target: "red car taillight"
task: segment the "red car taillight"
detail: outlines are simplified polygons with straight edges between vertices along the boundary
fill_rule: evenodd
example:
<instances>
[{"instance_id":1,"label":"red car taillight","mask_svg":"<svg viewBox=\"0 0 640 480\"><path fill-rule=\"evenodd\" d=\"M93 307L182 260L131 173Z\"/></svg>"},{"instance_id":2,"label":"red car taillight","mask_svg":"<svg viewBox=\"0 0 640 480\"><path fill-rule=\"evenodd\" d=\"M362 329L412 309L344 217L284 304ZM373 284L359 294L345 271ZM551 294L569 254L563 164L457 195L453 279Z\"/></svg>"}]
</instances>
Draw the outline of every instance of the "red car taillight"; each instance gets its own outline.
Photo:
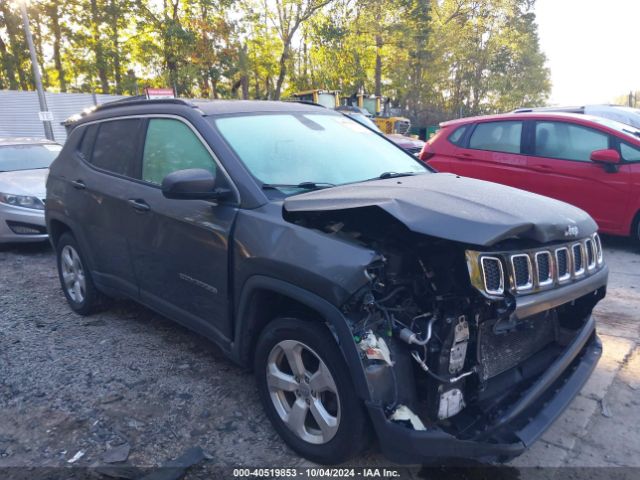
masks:
<instances>
[{"instance_id":1,"label":"red car taillight","mask_svg":"<svg viewBox=\"0 0 640 480\"><path fill-rule=\"evenodd\" d=\"M429 143L425 143L421 152L419 156L419 159L424 162L426 162L435 155L435 153Z\"/></svg>"}]
</instances>

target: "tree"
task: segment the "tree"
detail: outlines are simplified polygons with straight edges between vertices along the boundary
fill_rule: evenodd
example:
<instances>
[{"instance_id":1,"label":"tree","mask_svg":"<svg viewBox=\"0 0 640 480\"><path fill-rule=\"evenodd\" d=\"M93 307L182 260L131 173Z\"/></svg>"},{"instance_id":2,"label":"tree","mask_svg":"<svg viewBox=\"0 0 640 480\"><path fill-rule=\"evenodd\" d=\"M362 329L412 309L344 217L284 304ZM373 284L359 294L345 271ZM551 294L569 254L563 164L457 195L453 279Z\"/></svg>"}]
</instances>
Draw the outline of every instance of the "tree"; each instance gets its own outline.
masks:
<instances>
[{"instance_id":1,"label":"tree","mask_svg":"<svg viewBox=\"0 0 640 480\"><path fill-rule=\"evenodd\" d=\"M279 61L279 72L274 93L274 99L279 100L283 85L287 72L287 65L291 55L291 44L294 36L302 24L313 16L318 11L332 2L334 0L275 0L276 20L276 27L282 43L282 50Z\"/></svg>"},{"instance_id":2,"label":"tree","mask_svg":"<svg viewBox=\"0 0 640 480\"><path fill-rule=\"evenodd\" d=\"M549 90L549 74L538 42L536 21L533 11L533 0L303 0L37 0L30 7L36 50L48 90L137 94L141 86L172 86L178 95L188 97L279 99L302 89L318 88L342 91L343 96L375 93L390 98L391 104L418 125L427 125L456 116L486 113L545 103ZM0 0L0 88L33 89L30 61L18 12L8 2Z\"/></svg>"},{"instance_id":3,"label":"tree","mask_svg":"<svg viewBox=\"0 0 640 480\"><path fill-rule=\"evenodd\" d=\"M466 115L482 114L513 108L522 104L537 105L546 101L550 87L548 70L544 66L546 58L539 48L534 15L531 11L534 2L530 0L445 0L432 6L432 19L431 51L434 59L431 79L435 84L438 101L445 111Z\"/></svg>"}]
</instances>

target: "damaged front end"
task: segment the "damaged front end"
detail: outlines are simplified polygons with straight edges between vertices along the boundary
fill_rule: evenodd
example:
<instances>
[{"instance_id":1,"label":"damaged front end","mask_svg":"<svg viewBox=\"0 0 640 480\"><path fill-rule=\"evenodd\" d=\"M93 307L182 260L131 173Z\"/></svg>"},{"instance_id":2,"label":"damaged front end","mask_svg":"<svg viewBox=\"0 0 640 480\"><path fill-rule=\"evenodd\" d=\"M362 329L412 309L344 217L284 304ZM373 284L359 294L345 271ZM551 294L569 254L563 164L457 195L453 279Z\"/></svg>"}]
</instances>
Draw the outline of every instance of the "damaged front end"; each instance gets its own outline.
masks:
<instances>
[{"instance_id":1,"label":"damaged front end","mask_svg":"<svg viewBox=\"0 0 640 480\"><path fill-rule=\"evenodd\" d=\"M437 238L412 231L386 212L374 207L343 210L285 213L288 221L371 248L380 256L366 268L367 284L352 295L342 307L360 356L369 390L368 408L385 455L398 462L416 463L439 457L506 459L517 455L535 441L576 395L594 367L601 350L590 311L604 295L607 275L597 234L568 243L541 244L532 240L508 240L486 247Z\"/></svg>"}]
</instances>

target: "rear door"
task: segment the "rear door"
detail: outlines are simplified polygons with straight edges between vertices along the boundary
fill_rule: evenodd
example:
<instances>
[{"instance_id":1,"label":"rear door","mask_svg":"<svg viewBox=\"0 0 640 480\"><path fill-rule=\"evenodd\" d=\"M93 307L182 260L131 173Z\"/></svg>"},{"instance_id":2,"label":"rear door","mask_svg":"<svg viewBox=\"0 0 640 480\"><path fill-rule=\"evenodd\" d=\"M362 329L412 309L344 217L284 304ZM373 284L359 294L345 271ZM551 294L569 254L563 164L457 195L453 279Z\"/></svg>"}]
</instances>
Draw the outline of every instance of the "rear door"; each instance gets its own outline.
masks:
<instances>
[{"instance_id":1,"label":"rear door","mask_svg":"<svg viewBox=\"0 0 640 480\"><path fill-rule=\"evenodd\" d=\"M523 121L511 121L503 121L483 122L476 124L468 137L466 148L459 148L449 162L451 172L470 177L494 182L522 189L528 189L529 185L526 172L527 158L522 153L522 147Z\"/></svg>"},{"instance_id":2,"label":"rear door","mask_svg":"<svg viewBox=\"0 0 640 480\"><path fill-rule=\"evenodd\" d=\"M535 192L570 203L587 211L596 221L603 231L615 233L624 219L626 207L629 200L630 177L628 166L622 165L614 170L608 171L601 165L591 161L590 156L593 151L614 147L612 137L607 132L573 123L555 120L535 122L533 155L529 159L529 167L532 172L532 188Z\"/></svg>"},{"instance_id":3,"label":"rear door","mask_svg":"<svg viewBox=\"0 0 640 480\"><path fill-rule=\"evenodd\" d=\"M100 283L122 290L135 297L138 293L130 255L128 239L134 226L131 222L129 198L134 194L137 184L135 180L140 150L143 121L138 118L108 120L87 126L77 154L84 160L71 178L74 194L73 207L78 211L77 220L84 230L86 239L91 249L96 278Z\"/></svg>"},{"instance_id":4,"label":"rear door","mask_svg":"<svg viewBox=\"0 0 640 480\"><path fill-rule=\"evenodd\" d=\"M163 196L160 186L164 177L174 171L192 168L204 168L216 174L221 186L229 187L225 175L210 149L191 124L179 118L149 118L147 125L141 163L141 180L135 193L129 199L137 217L135 234L131 238L133 263L139 283L141 299L176 319L201 332L223 338L231 337L228 271L230 233L237 213L236 202L218 203L212 201L167 199Z\"/></svg>"}]
</instances>

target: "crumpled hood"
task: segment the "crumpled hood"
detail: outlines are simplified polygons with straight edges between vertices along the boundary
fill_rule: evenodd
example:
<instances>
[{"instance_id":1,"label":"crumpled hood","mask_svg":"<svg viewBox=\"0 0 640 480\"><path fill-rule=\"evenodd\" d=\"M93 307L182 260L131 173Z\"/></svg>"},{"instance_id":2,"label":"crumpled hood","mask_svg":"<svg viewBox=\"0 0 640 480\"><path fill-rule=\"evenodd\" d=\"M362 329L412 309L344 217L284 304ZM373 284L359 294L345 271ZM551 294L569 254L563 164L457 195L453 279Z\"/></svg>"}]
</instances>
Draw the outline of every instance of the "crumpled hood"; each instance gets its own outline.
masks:
<instances>
[{"instance_id":1,"label":"crumpled hood","mask_svg":"<svg viewBox=\"0 0 640 480\"><path fill-rule=\"evenodd\" d=\"M597 225L586 212L569 204L525 191L493 183L444 173L435 173L365 182L325 189L289 197L284 201L284 208L289 212L322 211L341 210L377 206L393 216L414 232L459 242L483 246L490 246L508 238L521 238L534 240L542 243L584 237L597 231Z\"/></svg>"},{"instance_id":2,"label":"crumpled hood","mask_svg":"<svg viewBox=\"0 0 640 480\"><path fill-rule=\"evenodd\" d=\"M35 196L41 199L46 198L46 182L49 171L48 167L43 169L24 170L5 172L0 172L0 192L5 193L19 195L26 195Z\"/></svg>"}]
</instances>

